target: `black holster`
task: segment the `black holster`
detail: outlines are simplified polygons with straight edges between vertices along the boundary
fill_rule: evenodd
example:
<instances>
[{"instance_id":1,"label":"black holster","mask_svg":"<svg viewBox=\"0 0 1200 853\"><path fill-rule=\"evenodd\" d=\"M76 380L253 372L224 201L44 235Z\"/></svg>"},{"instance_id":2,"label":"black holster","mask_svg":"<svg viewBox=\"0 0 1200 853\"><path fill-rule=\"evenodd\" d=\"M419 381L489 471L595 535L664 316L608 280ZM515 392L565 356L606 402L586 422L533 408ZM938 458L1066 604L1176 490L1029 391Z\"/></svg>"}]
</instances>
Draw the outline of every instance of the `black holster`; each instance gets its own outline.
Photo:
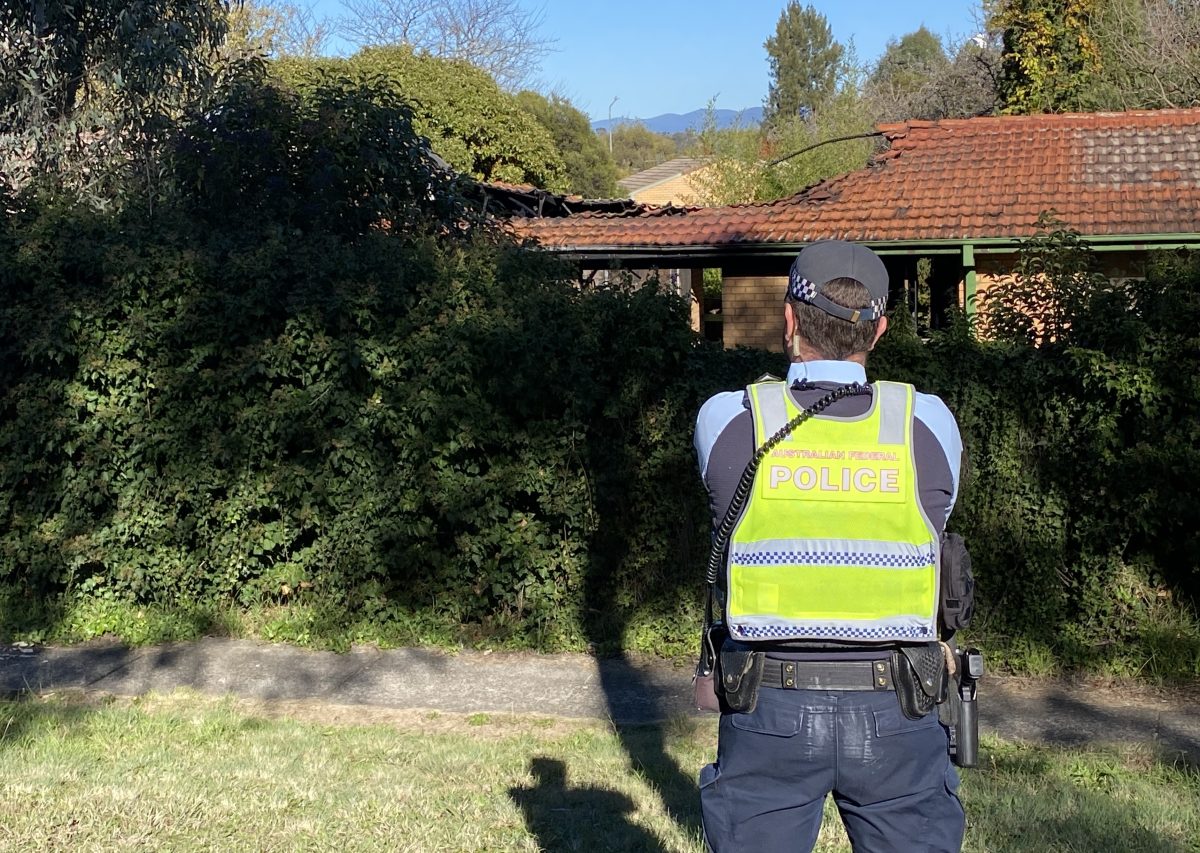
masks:
<instances>
[{"instance_id":1,"label":"black holster","mask_svg":"<svg viewBox=\"0 0 1200 853\"><path fill-rule=\"evenodd\" d=\"M751 713L756 706L760 688L765 658L765 652L753 650L749 645L726 638L719 651L715 686L723 713Z\"/></svg>"},{"instance_id":2,"label":"black holster","mask_svg":"<svg viewBox=\"0 0 1200 853\"><path fill-rule=\"evenodd\" d=\"M901 710L908 719L920 720L947 699L950 679L943 650L936 642L922 646L903 647L891 655L891 668Z\"/></svg>"}]
</instances>

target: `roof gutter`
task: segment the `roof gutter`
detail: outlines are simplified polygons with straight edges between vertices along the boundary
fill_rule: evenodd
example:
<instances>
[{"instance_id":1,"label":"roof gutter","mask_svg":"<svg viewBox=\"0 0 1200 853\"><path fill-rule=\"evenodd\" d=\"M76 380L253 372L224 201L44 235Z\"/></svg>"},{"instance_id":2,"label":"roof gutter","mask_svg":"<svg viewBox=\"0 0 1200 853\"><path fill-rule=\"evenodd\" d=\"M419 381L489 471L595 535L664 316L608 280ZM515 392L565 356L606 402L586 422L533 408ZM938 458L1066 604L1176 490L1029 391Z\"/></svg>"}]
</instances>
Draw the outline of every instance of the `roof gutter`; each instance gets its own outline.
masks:
<instances>
[{"instance_id":1,"label":"roof gutter","mask_svg":"<svg viewBox=\"0 0 1200 853\"><path fill-rule=\"evenodd\" d=\"M713 244L663 246L633 246L623 245L543 247L545 251L577 260L613 261L643 258L665 259L736 257L789 257L800 251L808 242L751 243ZM968 246L977 254L1011 253L1018 250L1024 238L990 238L896 241L857 240L881 255L936 254L961 254ZM1152 234L1083 236L1083 241L1096 251L1138 251L1200 248L1200 233L1150 233Z\"/></svg>"}]
</instances>

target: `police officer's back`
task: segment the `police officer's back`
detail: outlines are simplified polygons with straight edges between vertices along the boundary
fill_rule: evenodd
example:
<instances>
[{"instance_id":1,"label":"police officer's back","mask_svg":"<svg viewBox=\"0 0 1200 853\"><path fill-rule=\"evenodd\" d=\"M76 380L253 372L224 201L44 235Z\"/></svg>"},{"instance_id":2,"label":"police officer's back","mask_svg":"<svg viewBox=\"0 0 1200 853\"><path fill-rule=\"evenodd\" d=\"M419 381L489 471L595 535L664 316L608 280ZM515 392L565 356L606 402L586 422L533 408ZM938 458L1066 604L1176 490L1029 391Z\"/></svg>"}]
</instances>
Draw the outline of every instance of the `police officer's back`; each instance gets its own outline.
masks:
<instances>
[{"instance_id":1,"label":"police officer's back","mask_svg":"<svg viewBox=\"0 0 1200 853\"><path fill-rule=\"evenodd\" d=\"M959 850L965 821L948 752L948 733L934 707L952 689L939 605L942 536L957 490L962 445L954 418L939 399L901 383L866 383L866 356L886 330L887 273L880 259L863 246L829 240L804 248L792 268L784 308L784 341L791 363L785 380L756 382L744 390L719 394L705 403L697 419L696 445L702 476L709 493L715 531L713 663L722 710L717 760L700 773L705 836L713 850L810 850L817 837L825 797L832 792L856 851Z\"/></svg>"}]
</instances>

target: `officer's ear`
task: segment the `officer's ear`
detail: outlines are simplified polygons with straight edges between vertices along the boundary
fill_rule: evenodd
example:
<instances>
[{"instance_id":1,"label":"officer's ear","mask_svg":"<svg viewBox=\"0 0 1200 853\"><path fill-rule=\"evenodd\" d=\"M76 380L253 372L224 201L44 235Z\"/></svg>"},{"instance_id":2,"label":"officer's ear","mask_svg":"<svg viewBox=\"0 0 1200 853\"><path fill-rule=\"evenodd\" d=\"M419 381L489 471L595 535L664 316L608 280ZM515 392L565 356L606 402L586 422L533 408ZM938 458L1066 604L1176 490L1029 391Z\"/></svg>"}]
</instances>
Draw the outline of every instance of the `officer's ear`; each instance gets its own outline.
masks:
<instances>
[{"instance_id":1,"label":"officer's ear","mask_svg":"<svg viewBox=\"0 0 1200 853\"><path fill-rule=\"evenodd\" d=\"M784 347L786 353L795 358L799 358L799 342L797 332L795 314L790 303L785 302L783 307L785 324Z\"/></svg>"},{"instance_id":2,"label":"officer's ear","mask_svg":"<svg viewBox=\"0 0 1200 853\"><path fill-rule=\"evenodd\" d=\"M877 320L875 336L870 348L872 350L886 331L888 326L888 320L886 316L882 316Z\"/></svg>"}]
</instances>

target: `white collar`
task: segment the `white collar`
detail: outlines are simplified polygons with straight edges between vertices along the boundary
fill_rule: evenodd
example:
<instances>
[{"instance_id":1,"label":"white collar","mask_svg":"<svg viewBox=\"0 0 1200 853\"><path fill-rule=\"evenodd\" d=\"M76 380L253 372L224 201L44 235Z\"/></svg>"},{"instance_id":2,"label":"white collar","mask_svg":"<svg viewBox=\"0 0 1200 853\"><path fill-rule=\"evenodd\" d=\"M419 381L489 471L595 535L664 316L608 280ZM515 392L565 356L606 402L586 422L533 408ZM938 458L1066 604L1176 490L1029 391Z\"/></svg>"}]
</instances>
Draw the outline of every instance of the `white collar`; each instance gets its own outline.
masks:
<instances>
[{"instance_id":1,"label":"white collar","mask_svg":"<svg viewBox=\"0 0 1200 853\"><path fill-rule=\"evenodd\" d=\"M864 366L856 362L837 360L817 360L813 361L791 363L787 375L787 382L789 386L798 382L806 381L811 383L822 382L842 384L857 382L865 385L867 380Z\"/></svg>"}]
</instances>

